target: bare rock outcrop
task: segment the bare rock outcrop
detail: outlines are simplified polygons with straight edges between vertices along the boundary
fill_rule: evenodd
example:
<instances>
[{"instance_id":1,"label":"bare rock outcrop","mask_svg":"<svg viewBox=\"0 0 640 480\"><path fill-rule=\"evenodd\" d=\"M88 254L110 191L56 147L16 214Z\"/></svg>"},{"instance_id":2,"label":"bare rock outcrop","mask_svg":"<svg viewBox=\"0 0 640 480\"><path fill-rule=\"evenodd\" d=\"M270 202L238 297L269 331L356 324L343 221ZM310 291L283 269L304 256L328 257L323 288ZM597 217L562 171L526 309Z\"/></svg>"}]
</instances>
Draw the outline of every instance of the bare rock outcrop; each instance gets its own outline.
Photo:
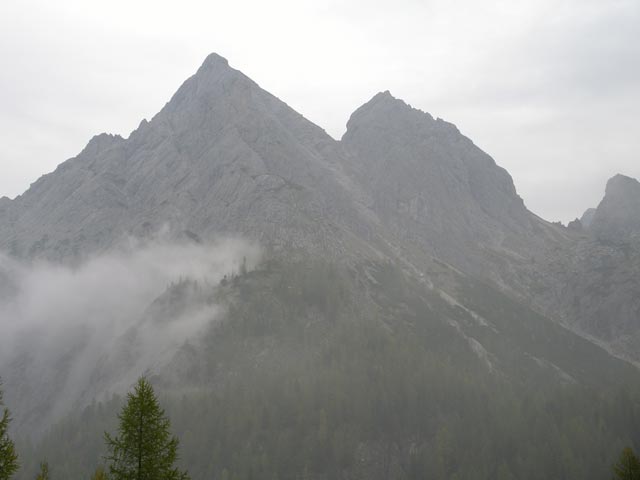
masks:
<instances>
[{"instance_id":1,"label":"bare rock outcrop","mask_svg":"<svg viewBox=\"0 0 640 480\"><path fill-rule=\"evenodd\" d=\"M640 185L636 180L619 175L609 181L606 196L595 211L588 211L573 229L549 223L530 212L518 195L510 175L452 124L407 105L387 92L379 93L352 114L342 141L337 141L237 70L220 56L212 53L151 121L143 120L128 138L105 134L94 137L80 154L41 178L15 200L0 198L0 250L16 258L76 262L92 254L112 249L130 237L145 238L163 231L176 238L204 241L220 236L239 235L255 240L270 249L316 254L342 261L369 259L400 259L414 274L423 275L435 259L471 276L480 278L587 336L592 336L622 354L639 359L640 324L639 285Z\"/></svg>"}]
</instances>

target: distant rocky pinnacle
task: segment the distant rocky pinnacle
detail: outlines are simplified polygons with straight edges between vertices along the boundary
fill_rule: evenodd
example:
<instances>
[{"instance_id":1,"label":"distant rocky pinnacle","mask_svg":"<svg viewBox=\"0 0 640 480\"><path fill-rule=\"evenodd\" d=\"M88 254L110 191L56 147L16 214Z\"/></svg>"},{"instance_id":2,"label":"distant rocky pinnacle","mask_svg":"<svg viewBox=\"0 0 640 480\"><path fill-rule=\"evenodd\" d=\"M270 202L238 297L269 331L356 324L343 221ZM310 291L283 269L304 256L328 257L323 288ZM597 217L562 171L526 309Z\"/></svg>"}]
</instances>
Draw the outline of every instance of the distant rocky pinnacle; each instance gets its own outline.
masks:
<instances>
[{"instance_id":1,"label":"distant rocky pinnacle","mask_svg":"<svg viewBox=\"0 0 640 480\"><path fill-rule=\"evenodd\" d=\"M591 229L600 239L610 241L627 241L633 236L640 238L640 183L635 179L619 174L610 179L607 183L605 196L593 215Z\"/></svg>"},{"instance_id":2,"label":"distant rocky pinnacle","mask_svg":"<svg viewBox=\"0 0 640 480\"><path fill-rule=\"evenodd\" d=\"M589 228L593 222L593 218L595 214L596 210L595 208L588 208L583 214L580 218L580 222L584 228Z\"/></svg>"},{"instance_id":3,"label":"distant rocky pinnacle","mask_svg":"<svg viewBox=\"0 0 640 480\"><path fill-rule=\"evenodd\" d=\"M636 361L640 360L640 276L640 185L637 180L621 175L616 175L608 181L605 196L597 208L587 210L580 221L584 229L578 229L579 235L556 252L553 264L539 270L546 282L551 278L558 278L557 290L542 290L536 300L549 314L563 319L566 324L575 330L602 341L613 351Z\"/></svg>"},{"instance_id":4,"label":"distant rocky pinnacle","mask_svg":"<svg viewBox=\"0 0 640 480\"><path fill-rule=\"evenodd\" d=\"M582 333L596 337L626 355L634 355L631 347L640 335L640 316L638 274L634 247L640 228L640 183L620 174L609 181L603 202L569 229L548 222L531 213L517 193L510 175L452 124L415 108L383 91L352 113L344 136L339 142L229 65L227 60L213 53L150 121L143 120L128 138L104 134L94 137L81 153L38 180L16 200L0 199L0 250L22 259L44 258L59 262L76 262L97 252L110 250L129 237L144 238L166 230L172 238L208 240L221 235L239 235L255 240L269 250L315 254L335 260L357 262L373 258L400 260L414 272L427 272L434 259L489 282Z\"/></svg>"}]
</instances>

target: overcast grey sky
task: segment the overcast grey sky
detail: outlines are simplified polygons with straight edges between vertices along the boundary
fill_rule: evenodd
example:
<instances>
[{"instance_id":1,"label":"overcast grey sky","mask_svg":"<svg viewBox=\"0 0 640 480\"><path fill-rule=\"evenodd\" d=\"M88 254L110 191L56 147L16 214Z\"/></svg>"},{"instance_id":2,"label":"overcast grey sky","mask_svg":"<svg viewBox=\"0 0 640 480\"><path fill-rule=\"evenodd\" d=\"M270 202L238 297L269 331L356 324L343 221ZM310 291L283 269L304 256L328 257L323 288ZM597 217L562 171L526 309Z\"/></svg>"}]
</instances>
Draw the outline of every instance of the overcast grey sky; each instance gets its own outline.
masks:
<instances>
[{"instance_id":1,"label":"overcast grey sky","mask_svg":"<svg viewBox=\"0 0 640 480\"><path fill-rule=\"evenodd\" d=\"M504 0L485 2L470 0L367 0L171 1L157 0L63 1L1 0L0 11L0 195L15 197L39 177L79 152L93 135L104 131L128 136L141 120L153 116L187 77L193 74L208 53L218 52L235 67L339 139L351 112L377 92L387 89L413 106L455 123L461 131L508 169L529 209L549 220L569 220L600 201L606 180L617 172L640 178L640 0Z\"/></svg>"}]
</instances>

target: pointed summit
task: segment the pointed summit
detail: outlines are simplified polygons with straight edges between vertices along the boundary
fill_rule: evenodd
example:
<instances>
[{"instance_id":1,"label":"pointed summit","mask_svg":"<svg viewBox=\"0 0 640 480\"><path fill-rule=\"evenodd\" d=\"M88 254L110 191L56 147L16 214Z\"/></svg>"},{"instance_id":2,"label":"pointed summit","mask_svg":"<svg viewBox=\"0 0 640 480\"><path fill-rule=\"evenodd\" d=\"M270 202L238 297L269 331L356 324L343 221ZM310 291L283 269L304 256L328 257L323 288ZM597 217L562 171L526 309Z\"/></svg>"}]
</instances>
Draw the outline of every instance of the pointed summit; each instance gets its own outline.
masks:
<instances>
[{"instance_id":1,"label":"pointed summit","mask_svg":"<svg viewBox=\"0 0 640 480\"><path fill-rule=\"evenodd\" d=\"M351 116L347 123L347 131L344 137L347 138L356 130L365 129L383 129L387 131L399 132L408 128L415 130L415 127L432 129L433 117L428 113L413 108L402 100L395 97L387 90L374 95L371 99L356 110Z\"/></svg>"},{"instance_id":2,"label":"pointed summit","mask_svg":"<svg viewBox=\"0 0 640 480\"><path fill-rule=\"evenodd\" d=\"M407 103L400 99L394 96L389 90L385 90L377 93L367 102L363 106L376 104L381 102L398 103L407 107L410 107Z\"/></svg>"},{"instance_id":3,"label":"pointed summit","mask_svg":"<svg viewBox=\"0 0 640 480\"><path fill-rule=\"evenodd\" d=\"M232 96L241 96L246 95L247 91L252 88L260 89L254 82L237 70L233 69L225 58L213 52L204 61L195 74L186 80L179 88L159 115L161 117L164 113L171 115L180 111L183 116L187 110L191 113L201 113L213 104Z\"/></svg>"},{"instance_id":4,"label":"pointed summit","mask_svg":"<svg viewBox=\"0 0 640 480\"><path fill-rule=\"evenodd\" d=\"M196 78L202 80L206 78L217 77L224 75L228 75L243 76L241 72L231 67L227 59L216 53L210 53L205 59L194 75L186 81Z\"/></svg>"},{"instance_id":5,"label":"pointed summit","mask_svg":"<svg viewBox=\"0 0 640 480\"><path fill-rule=\"evenodd\" d=\"M307 120L239 71L232 68L223 57L211 53L194 75L184 82L163 109L148 122L143 121L128 139L102 134L94 137L80 155L64 163L54 172L41 178L11 207L11 215L16 212L16 224L0 223L0 249L8 250L17 244L15 256L71 260L78 256L108 249L123 238L143 236L169 225L171 235L178 237L186 230L205 240L228 234L239 234L277 248L288 246L321 250L328 255L348 251L358 253L370 247L353 240L356 231L371 231L370 220L354 205L344 179L338 177L333 166L339 164L339 145L320 128ZM331 240L316 234L317 229L332 231ZM0 213L6 220L8 210L4 201L0 203Z\"/></svg>"},{"instance_id":6,"label":"pointed summit","mask_svg":"<svg viewBox=\"0 0 640 480\"><path fill-rule=\"evenodd\" d=\"M111 147L119 144L125 140L119 135L110 134L106 133L100 133L102 134L95 135L88 143L81 153L85 155L93 155L98 153Z\"/></svg>"},{"instance_id":7,"label":"pointed summit","mask_svg":"<svg viewBox=\"0 0 640 480\"><path fill-rule=\"evenodd\" d=\"M393 96L389 90L387 90L378 93L371 98L365 105L378 103L385 102L399 102L406 105L402 100L400 100Z\"/></svg>"},{"instance_id":8,"label":"pointed summit","mask_svg":"<svg viewBox=\"0 0 640 480\"><path fill-rule=\"evenodd\" d=\"M482 272L487 266L480 264L460 264L459 259L474 256L461 254L469 248L465 239L472 238L486 250L498 249L504 238L525 238L532 228L531 217L517 193L510 175L491 158L460 133L455 126L411 106L387 92L379 93L352 114L341 142L351 153L350 170L373 198L375 211L385 221L394 225L394 230L402 232L422 249L431 249L441 258L472 271Z\"/></svg>"},{"instance_id":9,"label":"pointed summit","mask_svg":"<svg viewBox=\"0 0 640 480\"><path fill-rule=\"evenodd\" d=\"M229 67L229 64L227 59L216 53L210 53L205 59L202 65L199 70L216 68L220 68Z\"/></svg>"},{"instance_id":10,"label":"pointed summit","mask_svg":"<svg viewBox=\"0 0 640 480\"><path fill-rule=\"evenodd\" d=\"M606 188L606 195L611 196L611 195L620 196L632 196L637 195L640 190L640 182L634 178L621 174L617 174L608 180Z\"/></svg>"},{"instance_id":11,"label":"pointed summit","mask_svg":"<svg viewBox=\"0 0 640 480\"><path fill-rule=\"evenodd\" d=\"M608 180L604 198L597 208L594 215L591 228L600 239L617 243L625 241L634 236L640 235L640 181L622 174L618 174Z\"/></svg>"}]
</instances>

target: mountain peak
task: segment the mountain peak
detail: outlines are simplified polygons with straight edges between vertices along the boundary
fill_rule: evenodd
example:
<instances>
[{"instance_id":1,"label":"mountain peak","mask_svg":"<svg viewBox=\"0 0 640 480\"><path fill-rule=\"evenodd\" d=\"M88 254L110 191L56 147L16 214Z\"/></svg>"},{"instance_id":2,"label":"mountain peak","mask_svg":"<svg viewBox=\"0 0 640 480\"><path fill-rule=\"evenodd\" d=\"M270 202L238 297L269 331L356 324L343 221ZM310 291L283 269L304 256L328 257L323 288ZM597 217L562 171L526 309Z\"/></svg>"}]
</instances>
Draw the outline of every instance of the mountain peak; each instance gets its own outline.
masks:
<instances>
[{"instance_id":1,"label":"mountain peak","mask_svg":"<svg viewBox=\"0 0 640 480\"><path fill-rule=\"evenodd\" d=\"M486 249L500 248L499 242L510 235L516 238L529 233L529 214L517 194L511 178L505 170L497 166L492 158L478 148L452 125L393 97L388 90L377 94L352 114L341 142L350 153L348 170L368 189L377 215L408 238L412 238L423 248L433 249L444 260L471 271L482 271L486 266L475 259L464 265L460 264L461 252L469 250L463 238L472 238ZM501 237L496 234L496 228L502 228Z\"/></svg>"},{"instance_id":2,"label":"mountain peak","mask_svg":"<svg viewBox=\"0 0 640 480\"><path fill-rule=\"evenodd\" d=\"M98 153L124 141L123 137L117 134L102 133L92 137L81 153L86 154L93 155Z\"/></svg>"},{"instance_id":3,"label":"mountain peak","mask_svg":"<svg viewBox=\"0 0 640 480\"><path fill-rule=\"evenodd\" d=\"M405 103L393 96L389 90L385 90L374 95L368 103L373 103L385 101L399 101L403 103Z\"/></svg>"},{"instance_id":4,"label":"mountain peak","mask_svg":"<svg viewBox=\"0 0 640 480\"><path fill-rule=\"evenodd\" d=\"M203 63L198 71L205 70L224 68L230 68L229 64L227 59L216 53L210 53L205 59Z\"/></svg>"},{"instance_id":5,"label":"mountain peak","mask_svg":"<svg viewBox=\"0 0 640 480\"><path fill-rule=\"evenodd\" d=\"M389 90L385 90L376 94L367 102L360 107L357 111L363 109L385 106L387 108L394 108L400 110L420 112L421 113L426 113L414 108L403 100L393 96Z\"/></svg>"},{"instance_id":6,"label":"mountain peak","mask_svg":"<svg viewBox=\"0 0 640 480\"><path fill-rule=\"evenodd\" d=\"M195 74L186 80L159 114L150 123L157 124L156 118L161 118L164 125L170 124L180 131L188 131L195 132L197 124L201 126L207 119L217 124L215 128L222 127L227 119L222 118L236 110L228 105L234 103L241 104L251 91L258 90L258 86L241 72L231 67L225 58L215 53L211 53L206 58ZM167 122L167 116L174 118Z\"/></svg>"},{"instance_id":7,"label":"mountain peak","mask_svg":"<svg viewBox=\"0 0 640 480\"><path fill-rule=\"evenodd\" d=\"M607 183L605 195L625 195L637 193L640 193L640 182L634 178L621 174L617 174L609 179Z\"/></svg>"},{"instance_id":8,"label":"mountain peak","mask_svg":"<svg viewBox=\"0 0 640 480\"><path fill-rule=\"evenodd\" d=\"M367 102L361 106L352 114L347 123L347 131L344 138L347 138L356 130L373 128L396 132L406 131L415 129L419 125L432 125L435 121L430 114L414 108L402 100L395 97L387 90L375 95Z\"/></svg>"},{"instance_id":9,"label":"mountain peak","mask_svg":"<svg viewBox=\"0 0 640 480\"><path fill-rule=\"evenodd\" d=\"M191 79L202 86L219 82L222 78L231 79L236 79L239 77L243 77L242 73L230 66L227 59L216 53L210 53L205 59L194 75L184 83L188 83Z\"/></svg>"},{"instance_id":10,"label":"mountain peak","mask_svg":"<svg viewBox=\"0 0 640 480\"><path fill-rule=\"evenodd\" d=\"M605 194L594 215L592 228L599 238L616 242L623 241L640 233L640 182L633 178L618 173L607 182Z\"/></svg>"}]
</instances>

